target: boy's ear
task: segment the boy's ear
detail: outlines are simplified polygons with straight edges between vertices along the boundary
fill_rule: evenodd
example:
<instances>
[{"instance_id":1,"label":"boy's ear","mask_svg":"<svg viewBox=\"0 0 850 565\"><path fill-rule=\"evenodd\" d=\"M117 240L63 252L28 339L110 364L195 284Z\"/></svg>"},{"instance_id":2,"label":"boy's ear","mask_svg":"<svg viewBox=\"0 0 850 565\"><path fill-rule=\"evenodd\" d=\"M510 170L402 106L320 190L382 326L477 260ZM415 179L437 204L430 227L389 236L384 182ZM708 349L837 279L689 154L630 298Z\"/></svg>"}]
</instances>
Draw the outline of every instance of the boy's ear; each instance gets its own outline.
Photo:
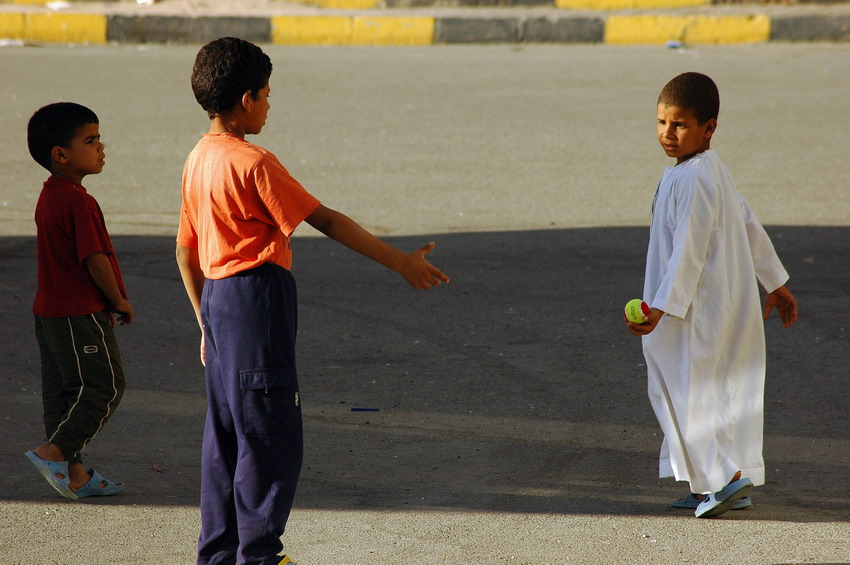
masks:
<instances>
[{"instance_id":1,"label":"boy's ear","mask_svg":"<svg viewBox=\"0 0 850 565\"><path fill-rule=\"evenodd\" d=\"M64 148L60 146L54 146L51 151L51 156L54 162L63 163L67 163L67 154Z\"/></svg>"},{"instance_id":2,"label":"boy's ear","mask_svg":"<svg viewBox=\"0 0 850 565\"><path fill-rule=\"evenodd\" d=\"M705 135L707 139L710 139L712 135L713 135L717 128L717 123L718 123L716 119L713 118L708 120L706 124Z\"/></svg>"},{"instance_id":3,"label":"boy's ear","mask_svg":"<svg viewBox=\"0 0 850 565\"><path fill-rule=\"evenodd\" d=\"M251 90L247 90L243 95L241 101L242 108L247 111L248 111L252 108L254 101Z\"/></svg>"}]
</instances>

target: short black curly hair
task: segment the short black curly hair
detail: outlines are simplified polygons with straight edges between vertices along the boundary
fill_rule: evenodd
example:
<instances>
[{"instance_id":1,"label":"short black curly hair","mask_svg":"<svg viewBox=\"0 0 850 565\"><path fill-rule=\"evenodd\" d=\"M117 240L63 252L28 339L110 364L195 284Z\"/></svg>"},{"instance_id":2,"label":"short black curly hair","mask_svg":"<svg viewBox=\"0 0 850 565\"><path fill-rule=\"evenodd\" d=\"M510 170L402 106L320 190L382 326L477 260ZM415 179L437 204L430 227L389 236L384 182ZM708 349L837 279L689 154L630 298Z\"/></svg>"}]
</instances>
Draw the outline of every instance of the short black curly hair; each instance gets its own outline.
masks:
<instances>
[{"instance_id":1,"label":"short black curly hair","mask_svg":"<svg viewBox=\"0 0 850 565\"><path fill-rule=\"evenodd\" d=\"M678 75L668 82L662 90L657 103L691 110L700 124L704 124L710 119L718 119L720 104L719 91L714 81L709 77L703 74L695 72L689 72Z\"/></svg>"},{"instance_id":2,"label":"short black curly hair","mask_svg":"<svg viewBox=\"0 0 850 565\"><path fill-rule=\"evenodd\" d=\"M255 100L259 91L267 85L272 71L271 59L257 46L247 41L232 37L223 37L204 45L198 53L193 68L191 83L195 98L211 119L216 116L229 112L237 105L246 91L250 91Z\"/></svg>"},{"instance_id":3,"label":"short black curly hair","mask_svg":"<svg viewBox=\"0 0 850 565\"><path fill-rule=\"evenodd\" d=\"M34 160L48 171L52 171L52 149L57 146L68 149L78 129L92 123L99 124L99 119L93 111L82 105L70 102L59 102L42 107L31 116L27 128L27 139L29 151Z\"/></svg>"}]
</instances>

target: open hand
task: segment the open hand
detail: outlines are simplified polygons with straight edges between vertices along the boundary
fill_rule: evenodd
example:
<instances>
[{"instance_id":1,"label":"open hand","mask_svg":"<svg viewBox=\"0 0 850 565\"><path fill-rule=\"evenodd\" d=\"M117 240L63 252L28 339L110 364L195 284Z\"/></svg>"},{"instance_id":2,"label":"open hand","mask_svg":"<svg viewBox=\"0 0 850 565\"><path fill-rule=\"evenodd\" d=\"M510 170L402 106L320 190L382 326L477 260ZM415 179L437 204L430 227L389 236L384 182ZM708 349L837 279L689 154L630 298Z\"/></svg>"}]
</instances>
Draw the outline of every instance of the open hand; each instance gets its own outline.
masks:
<instances>
[{"instance_id":1,"label":"open hand","mask_svg":"<svg viewBox=\"0 0 850 565\"><path fill-rule=\"evenodd\" d=\"M434 249L436 244L433 241L420 248L408 254L408 260L404 266L399 272L414 290L427 289L433 286L437 286L444 282L448 284L449 278L425 259L425 255Z\"/></svg>"}]
</instances>

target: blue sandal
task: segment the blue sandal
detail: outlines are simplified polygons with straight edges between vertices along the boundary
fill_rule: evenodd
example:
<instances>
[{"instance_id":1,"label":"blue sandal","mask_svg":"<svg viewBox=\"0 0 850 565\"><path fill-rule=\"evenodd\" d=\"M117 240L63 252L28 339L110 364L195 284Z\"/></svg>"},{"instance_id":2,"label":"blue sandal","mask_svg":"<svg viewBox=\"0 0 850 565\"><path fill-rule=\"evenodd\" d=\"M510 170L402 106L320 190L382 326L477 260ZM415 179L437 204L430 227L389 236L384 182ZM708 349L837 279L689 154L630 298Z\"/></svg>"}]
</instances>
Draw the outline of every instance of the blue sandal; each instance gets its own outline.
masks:
<instances>
[{"instance_id":1,"label":"blue sandal","mask_svg":"<svg viewBox=\"0 0 850 565\"><path fill-rule=\"evenodd\" d=\"M75 495L80 498L92 496L109 496L114 495L124 490L124 483L118 482L113 482L104 478L93 469L89 469L91 478L86 484L74 491Z\"/></svg>"},{"instance_id":2,"label":"blue sandal","mask_svg":"<svg viewBox=\"0 0 850 565\"><path fill-rule=\"evenodd\" d=\"M77 500L78 496L69 486L70 481L67 461L53 461L42 459L31 450L24 454L30 461L36 469L51 486L64 497L71 500ZM61 474L62 478L56 477Z\"/></svg>"}]
</instances>

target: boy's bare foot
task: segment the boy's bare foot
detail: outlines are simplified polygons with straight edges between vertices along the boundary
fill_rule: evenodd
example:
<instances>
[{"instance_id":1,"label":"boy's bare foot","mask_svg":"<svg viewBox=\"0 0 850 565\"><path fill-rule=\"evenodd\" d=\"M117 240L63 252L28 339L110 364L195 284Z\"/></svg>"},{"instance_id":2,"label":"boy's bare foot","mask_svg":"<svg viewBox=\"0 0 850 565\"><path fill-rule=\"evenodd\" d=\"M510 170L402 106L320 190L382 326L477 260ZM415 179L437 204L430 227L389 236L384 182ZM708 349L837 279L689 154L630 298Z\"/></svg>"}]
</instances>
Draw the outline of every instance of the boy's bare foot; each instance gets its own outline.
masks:
<instances>
[{"instance_id":1,"label":"boy's bare foot","mask_svg":"<svg viewBox=\"0 0 850 565\"><path fill-rule=\"evenodd\" d=\"M40 458L47 461L54 461L58 462L65 461L64 455L58 447L51 443L47 442L33 450L33 453ZM63 480L66 478L62 473L55 473L56 478ZM69 472L70 475L74 474Z\"/></svg>"},{"instance_id":2,"label":"boy's bare foot","mask_svg":"<svg viewBox=\"0 0 850 565\"><path fill-rule=\"evenodd\" d=\"M81 463L77 463L69 466L69 473L70 479L69 486L71 490L75 491L87 484L92 477L92 475L87 472Z\"/></svg>"},{"instance_id":3,"label":"boy's bare foot","mask_svg":"<svg viewBox=\"0 0 850 565\"><path fill-rule=\"evenodd\" d=\"M71 478L69 484L72 491L76 491L89 483L93 476L92 474L85 470L82 464L76 464L69 467L69 474ZM102 489L107 487L108 483L103 479L97 486Z\"/></svg>"},{"instance_id":4,"label":"boy's bare foot","mask_svg":"<svg viewBox=\"0 0 850 565\"><path fill-rule=\"evenodd\" d=\"M33 450L36 455L42 459L52 461L64 461L65 457L61 450L56 446L49 442L47 442Z\"/></svg>"},{"instance_id":5,"label":"boy's bare foot","mask_svg":"<svg viewBox=\"0 0 850 565\"><path fill-rule=\"evenodd\" d=\"M68 486L74 492L85 485L91 480L92 476L85 468L82 463L69 464L68 470L69 480ZM59 448L50 442L47 442L32 451L41 459L51 461L65 461L65 456ZM56 478L63 481L66 477L60 473L55 473ZM98 487L104 488L108 485L103 480Z\"/></svg>"}]
</instances>

